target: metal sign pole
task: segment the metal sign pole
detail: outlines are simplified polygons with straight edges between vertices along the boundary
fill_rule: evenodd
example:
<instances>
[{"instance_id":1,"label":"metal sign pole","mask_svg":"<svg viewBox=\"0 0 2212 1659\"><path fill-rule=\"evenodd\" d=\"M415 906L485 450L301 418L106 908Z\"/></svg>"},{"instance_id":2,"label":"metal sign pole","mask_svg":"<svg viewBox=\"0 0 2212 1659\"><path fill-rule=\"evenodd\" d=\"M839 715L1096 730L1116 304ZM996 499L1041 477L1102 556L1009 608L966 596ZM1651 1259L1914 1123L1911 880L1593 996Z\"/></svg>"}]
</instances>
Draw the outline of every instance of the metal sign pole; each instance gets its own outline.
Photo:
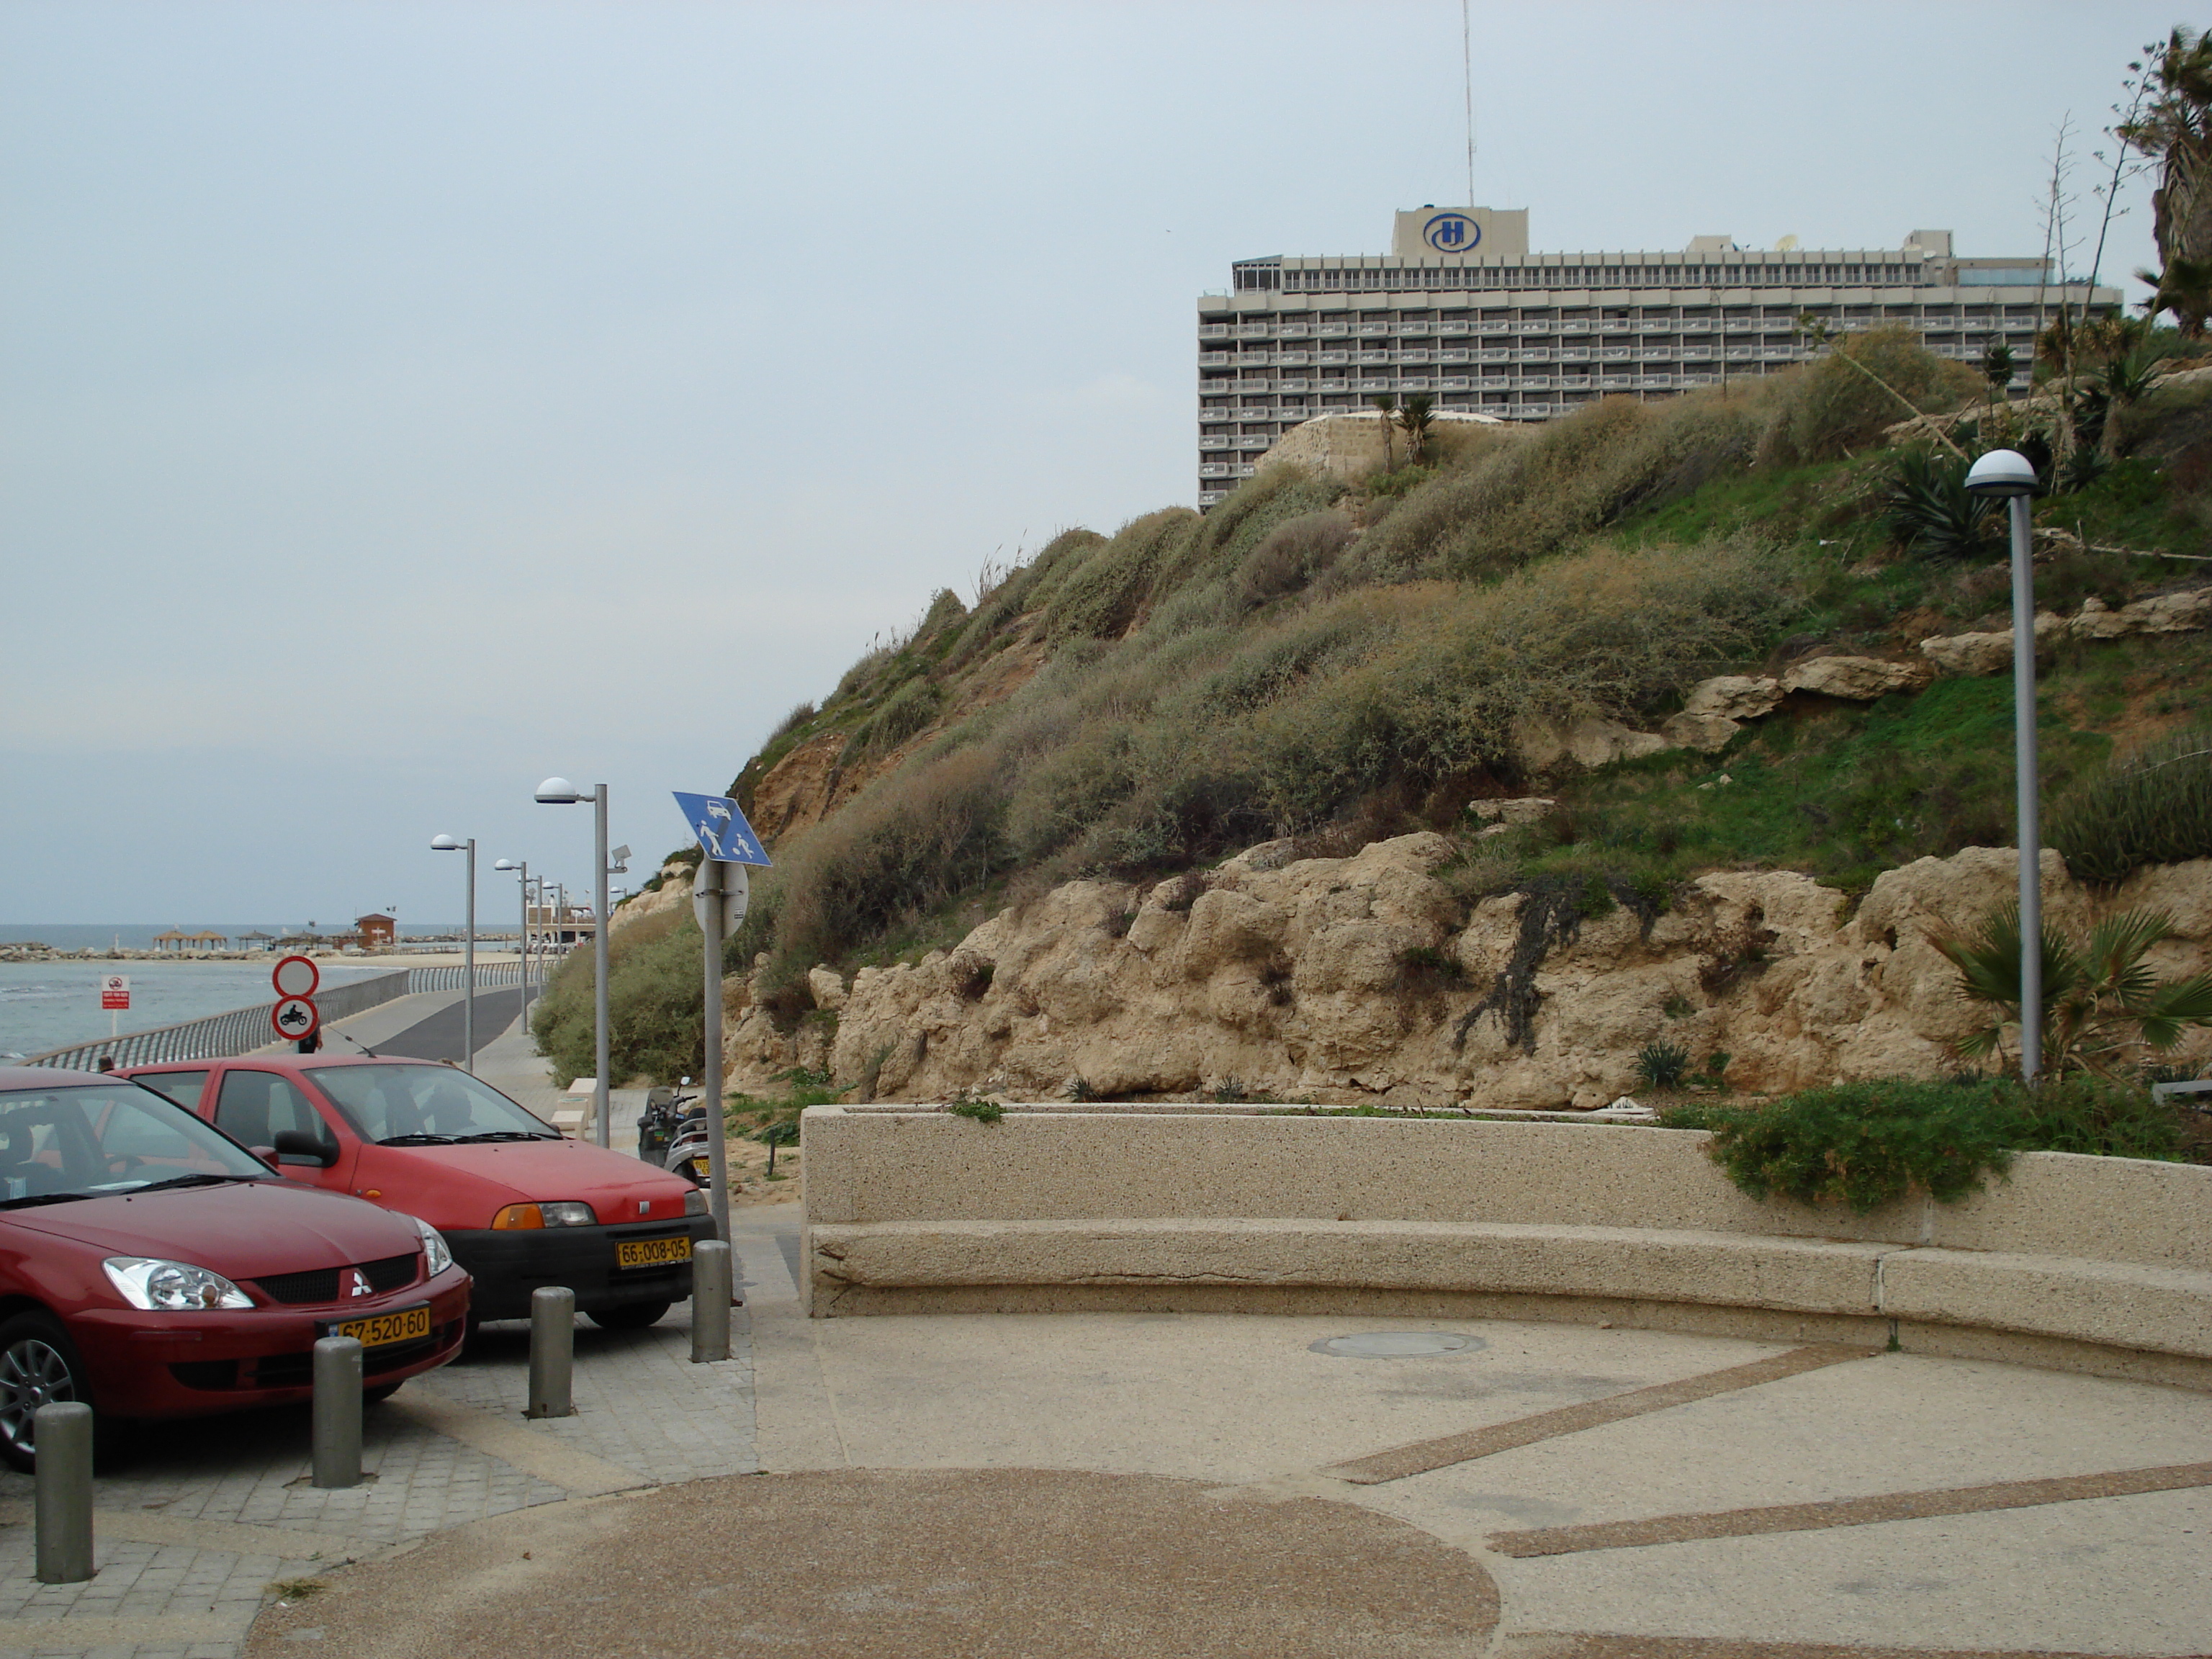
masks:
<instances>
[{"instance_id":1,"label":"metal sign pole","mask_svg":"<svg viewBox=\"0 0 2212 1659\"><path fill-rule=\"evenodd\" d=\"M609 999L609 842L608 826L609 787L603 782L595 787L595 849L597 871L594 919L595 1115L595 1142L600 1147L609 1147L611 1134L610 1024Z\"/></svg>"},{"instance_id":2,"label":"metal sign pole","mask_svg":"<svg viewBox=\"0 0 2212 1659\"><path fill-rule=\"evenodd\" d=\"M465 984L464 1022L464 1069L472 1074L475 1052L475 1005L477 988L475 958L476 929L475 912L477 839L471 836L466 842L467 892L465 900Z\"/></svg>"},{"instance_id":3,"label":"metal sign pole","mask_svg":"<svg viewBox=\"0 0 2212 1659\"><path fill-rule=\"evenodd\" d=\"M734 866L708 858L699 866L695 889L703 938L703 1086L708 1119L711 1207L718 1238L726 1243L730 1237L728 1171L723 1109L723 1019L722 967L728 875Z\"/></svg>"},{"instance_id":4,"label":"metal sign pole","mask_svg":"<svg viewBox=\"0 0 2212 1659\"><path fill-rule=\"evenodd\" d=\"M2019 852L2019 905L2021 945L2021 1068L2023 1082L2033 1088L2042 1069L2041 1042L2043 1006L2039 805L2039 792L2031 501L2027 494L2009 497L2014 672L2016 797Z\"/></svg>"}]
</instances>

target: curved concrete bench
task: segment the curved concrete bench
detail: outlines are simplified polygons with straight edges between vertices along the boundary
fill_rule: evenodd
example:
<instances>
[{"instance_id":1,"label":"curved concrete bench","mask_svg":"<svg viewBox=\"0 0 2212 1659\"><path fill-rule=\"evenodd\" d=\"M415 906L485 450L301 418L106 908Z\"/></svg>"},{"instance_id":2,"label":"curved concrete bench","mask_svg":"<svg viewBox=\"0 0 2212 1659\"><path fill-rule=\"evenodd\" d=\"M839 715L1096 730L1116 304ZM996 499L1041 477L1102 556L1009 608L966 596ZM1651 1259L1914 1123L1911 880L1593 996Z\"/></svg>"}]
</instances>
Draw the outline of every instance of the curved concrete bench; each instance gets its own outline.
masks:
<instances>
[{"instance_id":1,"label":"curved concrete bench","mask_svg":"<svg viewBox=\"0 0 2212 1659\"><path fill-rule=\"evenodd\" d=\"M995 1126L913 1109L816 1108L806 1115L804 1149L810 1194L805 1292L816 1316L907 1311L1217 1310L1583 1320L1781 1340L1860 1342L2212 1387L2212 1169L2049 1154L2024 1155L2010 1179L1956 1206L1913 1201L1863 1218L1743 1198L1705 1158L1704 1134L1619 1126L1318 1118L1197 1112L1013 1112Z\"/></svg>"}]
</instances>

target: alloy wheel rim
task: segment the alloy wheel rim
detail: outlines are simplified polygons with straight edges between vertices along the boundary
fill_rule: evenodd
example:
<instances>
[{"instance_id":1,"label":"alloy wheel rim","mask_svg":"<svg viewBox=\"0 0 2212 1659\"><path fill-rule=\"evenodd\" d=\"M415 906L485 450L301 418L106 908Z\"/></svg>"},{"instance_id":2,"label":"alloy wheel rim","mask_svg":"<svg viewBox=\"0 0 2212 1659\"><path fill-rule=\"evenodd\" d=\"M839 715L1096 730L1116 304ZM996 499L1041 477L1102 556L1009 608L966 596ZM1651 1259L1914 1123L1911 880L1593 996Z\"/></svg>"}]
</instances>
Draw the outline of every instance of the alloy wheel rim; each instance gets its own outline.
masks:
<instances>
[{"instance_id":1,"label":"alloy wheel rim","mask_svg":"<svg viewBox=\"0 0 2212 1659\"><path fill-rule=\"evenodd\" d=\"M27 1451L33 1449L35 1413L41 1405L76 1400L75 1381L65 1358L50 1344L33 1336L19 1340L0 1354L0 1438Z\"/></svg>"}]
</instances>

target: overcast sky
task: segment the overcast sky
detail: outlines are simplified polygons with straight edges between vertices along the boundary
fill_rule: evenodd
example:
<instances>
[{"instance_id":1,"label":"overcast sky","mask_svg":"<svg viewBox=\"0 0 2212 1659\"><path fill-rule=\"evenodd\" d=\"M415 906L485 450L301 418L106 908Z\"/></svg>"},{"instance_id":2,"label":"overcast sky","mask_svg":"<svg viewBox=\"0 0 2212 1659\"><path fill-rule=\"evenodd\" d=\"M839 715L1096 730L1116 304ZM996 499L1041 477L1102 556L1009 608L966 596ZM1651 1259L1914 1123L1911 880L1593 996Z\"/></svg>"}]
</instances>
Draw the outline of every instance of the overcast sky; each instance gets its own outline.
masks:
<instances>
[{"instance_id":1,"label":"overcast sky","mask_svg":"<svg viewBox=\"0 0 2212 1659\"><path fill-rule=\"evenodd\" d=\"M1069 524L1101 528L1194 494L1194 298L1249 255L1382 252L1395 209L1466 196L1457 0L1054 4L259 3L6 2L0 40L0 923L294 920L396 904L404 921L459 915L460 861L428 850L434 832L480 837L488 915L513 906L495 856L588 881L588 811L530 804L543 775L613 785L615 838L656 856L684 838L668 790L720 791L788 706L824 694L872 636ZM1913 228L1954 228L1962 254L2039 252L2052 131L2069 111L2082 133L2081 206L2128 58L2177 20L2166 3L1528 4L1474 6L1478 204L1528 209L1537 249L1674 248L1717 231L1753 246L1896 246ZM2148 191L2136 188L2104 270L2150 263Z\"/></svg>"}]
</instances>

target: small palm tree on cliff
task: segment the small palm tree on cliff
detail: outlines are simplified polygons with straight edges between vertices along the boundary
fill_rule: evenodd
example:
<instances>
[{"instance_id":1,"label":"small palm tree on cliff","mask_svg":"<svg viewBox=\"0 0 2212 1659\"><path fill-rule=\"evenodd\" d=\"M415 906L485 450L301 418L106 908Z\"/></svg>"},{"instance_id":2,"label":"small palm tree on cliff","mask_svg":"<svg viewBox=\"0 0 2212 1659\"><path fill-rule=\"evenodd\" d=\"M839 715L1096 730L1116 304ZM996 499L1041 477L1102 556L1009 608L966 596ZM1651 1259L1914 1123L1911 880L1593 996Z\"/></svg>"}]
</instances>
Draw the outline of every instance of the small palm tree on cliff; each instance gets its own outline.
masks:
<instances>
[{"instance_id":1,"label":"small palm tree on cliff","mask_svg":"<svg viewBox=\"0 0 2212 1659\"><path fill-rule=\"evenodd\" d=\"M1385 471L1395 471L1395 455L1392 441L1394 417L1397 404L1395 395L1385 393L1370 396L1368 401L1377 412L1384 449Z\"/></svg>"},{"instance_id":2,"label":"small palm tree on cliff","mask_svg":"<svg viewBox=\"0 0 2212 1659\"><path fill-rule=\"evenodd\" d=\"M2109 917L2094 926L2085 945L2078 945L2047 925L2042 929L2042 1052L2045 1073L2055 1078L2074 1071L2114 1076L2132 1048L2163 1053L2175 1047L2189 1027L2212 1025L2212 971L2176 980L2161 980L2145 959L2152 947L2177 933L2172 917L2162 912L2135 910ZM1976 936L1930 941L1958 969L1963 990L1971 999L1996 1010L1998 1018L1959 1042L1958 1051L1967 1059L2001 1055L2007 1026L2017 1036L2021 1007L2021 927L2015 902L1992 913Z\"/></svg>"},{"instance_id":3,"label":"small palm tree on cliff","mask_svg":"<svg viewBox=\"0 0 2212 1659\"><path fill-rule=\"evenodd\" d=\"M1426 394L1411 394L1405 398L1397 411L1396 422L1407 437L1410 464L1419 465L1425 460L1426 440L1433 421L1433 398Z\"/></svg>"}]
</instances>

